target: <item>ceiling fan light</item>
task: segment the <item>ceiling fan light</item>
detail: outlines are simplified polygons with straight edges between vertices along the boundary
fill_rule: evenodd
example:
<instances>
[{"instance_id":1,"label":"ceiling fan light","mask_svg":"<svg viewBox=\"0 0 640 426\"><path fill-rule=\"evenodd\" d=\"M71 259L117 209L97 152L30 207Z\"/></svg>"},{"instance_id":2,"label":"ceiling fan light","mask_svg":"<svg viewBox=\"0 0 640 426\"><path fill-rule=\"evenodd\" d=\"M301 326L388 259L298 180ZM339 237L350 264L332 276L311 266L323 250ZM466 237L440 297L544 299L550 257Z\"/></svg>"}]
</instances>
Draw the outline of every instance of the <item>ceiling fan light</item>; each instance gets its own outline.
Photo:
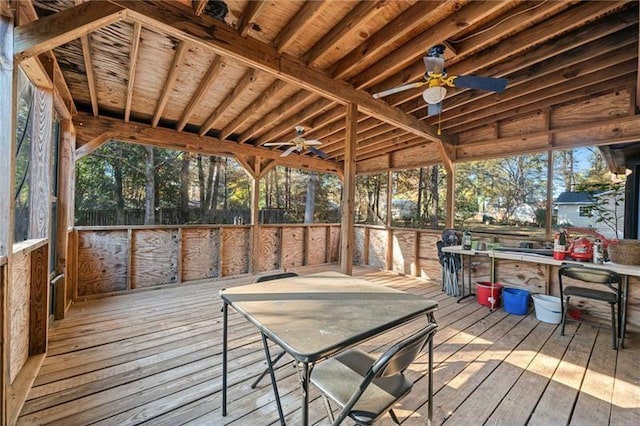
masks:
<instances>
[{"instance_id":1,"label":"ceiling fan light","mask_svg":"<svg viewBox=\"0 0 640 426\"><path fill-rule=\"evenodd\" d=\"M429 104L437 104L441 102L445 97L447 92L446 88L439 86L435 86L426 89L423 93L423 97L425 101Z\"/></svg>"}]
</instances>

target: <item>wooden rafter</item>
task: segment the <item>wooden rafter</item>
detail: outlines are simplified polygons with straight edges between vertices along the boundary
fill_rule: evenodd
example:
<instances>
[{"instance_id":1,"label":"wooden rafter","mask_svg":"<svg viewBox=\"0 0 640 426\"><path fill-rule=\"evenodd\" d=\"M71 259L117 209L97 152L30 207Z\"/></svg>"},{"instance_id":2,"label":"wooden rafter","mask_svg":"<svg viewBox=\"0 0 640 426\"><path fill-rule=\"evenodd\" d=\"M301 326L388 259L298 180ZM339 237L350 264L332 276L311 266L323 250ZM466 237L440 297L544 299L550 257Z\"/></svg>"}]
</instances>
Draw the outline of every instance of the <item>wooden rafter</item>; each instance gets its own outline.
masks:
<instances>
[{"instance_id":1,"label":"wooden rafter","mask_svg":"<svg viewBox=\"0 0 640 426\"><path fill-rule=\"evenodd\" d=\"M23 60L63 43L126 16L146 26L159 29L167 34L203 47L212 52L235 58L251 67L263 70L340 103L355 103L364 112L430 140L440 140L441 138L434 129L406 114L372 98L368 93L356 90L346 83L333 80L323 72L307 67L299 61L284 55L280 55L267 45L259 41L241 37L234 31L222 23L210 20L205 24L196 17L180 8L162 3L148 4L140 2L128 2L115 0L94 8L90 7L94 2L84 3L17 29L16 42L16 59ZM75 25L69 25L69 22L59 22L61 14L67 19L73 16ZM46 28L46 36L33 37L33 34L40 34ZM178 21L190 25L175 26ZM173 13L167 14L167 7Z\"/></svg>"},{"instance_id":2,"label":"wooden rafter","mask_svg":"<svg viewBox=\"0 0 640 426\"><path fill-rule=\"evenodd\" d=\"M210 0L192 0L192 5L194 12L195 16L201 16L205 9L209 1Z\"/></svg>"},{"instance_id":3,"label":"wooden rafter","mask_svg":"<svg viewBox=\"0 0 640 426\"><path fill-rule=\"evenodd\" d=\"M221 130L220 139L226 139L239 129L248 119L254 115L266 104L274 97L283 91L286 87L287 83L281 80L275 80L272 84L259 95L257 99L253 102L239 114L228 124Z\"/></svg>"},{"instance_id":4,"label":"wooden rafter","mask_svg":"<svg viewBox=\"0 0 640 426\"><path fill-rule=\"evenodd\" d=\"M353 86L359 88L368 87L385 80L389 76L395 74L417 59L421 61L426 49L454 35L460 31L460 25L470 25L494 14L505 7L510 7L509 3L488 1L490 2L473 2L466 6L456 13L455 19L440 21L425 31L419 36L415 37L397 49L384 60L372 65L352 79ZM424 74L424 64L422 72Z\"/></svg>"},{"instance_id":5,"label":"wooden rafter","mask_svg":"<svg viewBox=\"0 0 640 426\"><path fill-rule=\"evenodd\" d=\"M365 57L376 57L386 48L399 40L410 32L424 24L432 10L452 2L445 0L431 1L428 8L422 2L418 2L387 24L379 31L374 34L351 52L333 65L329 69L330 74L338 78L344 78L350 75Z\"/></svg>"},{"instance_id":6,"label":"wooden rafter","mask_svg":"<svg viewBox=\"0 0 640 426\"><path fill-rule=\"evenodd\" d=\"M287 48L304 29L306 25L309 25L309 21L313 20L316 15L324 5L325 1L309 1L303 3L301 8L292 19L288 22L286 26L275 39L273 43L276 52L281 53Z\"/></svg>"},{"instance_id":7,"label":"wooden rafter","mask_svg":"<svg viewBox=\"0 0 640 426\"><path fill-rule=\"evenodd\" d=\"M206 73L200 82L194 94L189 101L187 106L183 112L176 128L178 131L182 131L188 122L196 107L204 97L213 81L218 77L225 66L225 59L218 56L214 58L214 59Z\"/></svg>"},{"instance_id":8,"label":"wooden rafter","mask_svg":"<svg viewBox=\"0 0 640 426\"><path fill-rule=\"evenodd\" d=\"M91 43L88 35L82 35L81 40L84 64L90 97L92 112L95 118L99 115L99 111L96 87L96 82L94 72L92 55L91 48Z\"/></svg>"},{"instance_id":9,"label":"wooden rafter","mask_svg":"<svg viewBox=\"0 0 640 426\"><path fill-rule=\"evenodd\" d=\"M216 122L225 112L242 94L256 79L256 70L252 69L248 69L238 82L235 85L232 91L226 96L224 100L208 118L201 127L199 132L201 136L205 135L214 125Z\"/></svg>"},{"instance_id":10,"label":"wooden rafter","mask_svg":"<svg viewBox=\"0 0 640 426\"><path fill-rule=\"evenodd\" d=\"M315 116L323 112L325 108L333 105L333 103L326 99L321 99L316 102L304 108L297 113L290 117L284 122L274 127L265 133L258 139L256 144L260 144L268 142L287 134L291 134L292 130L295 125L303 125L306 129L308 121L312 119ZM296 123L292 127L291 123Z\"/></svg>"},{"instance_id":11,"label":"wooden rafter","mask_svg":"<svg viewBox=\"0 0 640 426\"><path fill-rule=\"evenodd\" d=\"M349 34L357 29L360 24L369 20L389 3L382 1L366 1L359 3L338 23L332 28L330 32L317 42L303 57L303 61L308 64L315 62L325 54L341 40Z\"/></svg>"},{"instance_id":12,"label":"wooden rafter","mask_svg":"<svg viewBox=\"0 0 640 426\"><path fill-rule=\"evenodd\" d=\"M171 94L177 78L179 69L181 66L185 55L188 50L188 43L183 40L178 42L169 73L164 83L162 92L159 100L156 106L151 126L156 127L162 115Z\"/></svg>"},{"instance_id":13,"label":"wooden rafter","mask_svg":"<svg viewBox=\"0 0 640 426\"><path fill-rule=\"evenodd\" d=\"M138 59L138 55L142 25L138 22L134 23L134 27L131 39L131 43L129 67L129 72L128 76L126 98L124 119L126 123L129 121L132 104L135 81L136 71Z\"/></svg>"},{"instance_id":14,"label":"wooden rafter","mask_svg":"<svg viewBox=\"0 0 640 426\"><path fill-rule=\"evenodd\" d=\"M264 9L268 4L268 1L258 0L248 2L246 7L238 24L238 30L239 34L243 37L247 36L248 32L253 26L256 18L261 14Z\"/></svg>"},{"instance_id":15,"label":"wooden rafter","mask_svg":"<svg viewBox=\"0 0 640 426\"><path fill-rule=\"evenodd\" d=\"M287 109L298 108L306 102L308 101L311 96L318 98L318 96L314 94L310 94L305 91L300 91L292 96L280 106L274 109L267 114L258 122L243 132L238 140L243 143L249 140L252 136L257 134L261 129L264 133L265 126L269 123L275 122L280 117L281 113L280 109Z\"/></svg>"}]
</instances>

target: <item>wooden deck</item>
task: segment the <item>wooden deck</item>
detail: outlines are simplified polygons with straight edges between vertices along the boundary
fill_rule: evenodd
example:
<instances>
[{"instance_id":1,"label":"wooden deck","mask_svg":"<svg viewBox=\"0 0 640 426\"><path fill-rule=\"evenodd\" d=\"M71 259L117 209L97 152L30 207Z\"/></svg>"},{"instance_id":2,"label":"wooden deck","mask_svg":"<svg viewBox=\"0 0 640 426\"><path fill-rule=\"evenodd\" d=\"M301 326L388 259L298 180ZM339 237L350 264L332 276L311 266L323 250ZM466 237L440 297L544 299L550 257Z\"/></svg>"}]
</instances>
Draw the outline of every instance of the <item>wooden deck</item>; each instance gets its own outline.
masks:
<instances>
[{"instance_id":1,"label":"wooden deck","mask_svg":"<svg viewBox=\"0 0 640 426\"><path fill-rule=\"evenodd\" d=\"M217 295L219 288L251 282L251 277L231 281L198 283L178 288L144 292L76 303L64 320L54 324L50 333L48 354L19 418L19 424L100 425L148 424L155 425L260 425L279 424L269 381L265 378L256 390L250 389L250 383L264 368L264 355L257 330L235 312L230 317L230 381L228 416L221 417L221 304ZM357 267L354 273L377 283L439 300L439 309L436 315L440 328L435 338L434 415L435 424L576 425L640 425L640 341L636 333L628 333L626 349L616 352L610 348L610 330L575 324L568 326L567 336L560 336L556 326L538 322L533 312L526 316L510 315L501 310L491 313L470 298L460 303L440 291L439 284ZM417 381L413 391L395 410L404 425L422 425L426 423L426 362L424 356L413 365L409 374ZM289 424L298 425L300 396L295 370L290 362L280 362L277 372L283 405ZM310 417L312 424L329 424L321 400L314 390L311 394ZM399 329L366 343L366 350L378 352L406 330ZM387 417L381 424L392 424Z\"/></svg>"}]
</instances>

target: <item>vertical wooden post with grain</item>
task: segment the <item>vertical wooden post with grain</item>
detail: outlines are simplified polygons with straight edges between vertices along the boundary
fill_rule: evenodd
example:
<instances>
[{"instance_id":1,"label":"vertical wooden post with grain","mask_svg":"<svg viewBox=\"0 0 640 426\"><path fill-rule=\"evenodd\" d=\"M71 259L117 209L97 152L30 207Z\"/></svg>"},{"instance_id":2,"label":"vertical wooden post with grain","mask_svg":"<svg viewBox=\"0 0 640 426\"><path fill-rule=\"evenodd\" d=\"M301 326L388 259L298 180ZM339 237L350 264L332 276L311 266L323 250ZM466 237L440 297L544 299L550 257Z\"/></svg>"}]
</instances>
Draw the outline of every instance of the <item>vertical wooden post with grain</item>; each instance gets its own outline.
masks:
<instances>
[{"instance_id":1,"label":"vertical wooden post with grain","mask_svg":"<svg viewBox=\"0 0 640 426\"><path fill-rule=\"evenodd\" d=\"M346 134L344 164L344 186L342 200L341 225L341 248L340 253L341 271L348 275L352 275L353 265L353 259L355 232L354 227L354 209L355 187L356 164L355 160L357 137L357 105L350 103L346 107Z\"/></svg>"}]
</instances>

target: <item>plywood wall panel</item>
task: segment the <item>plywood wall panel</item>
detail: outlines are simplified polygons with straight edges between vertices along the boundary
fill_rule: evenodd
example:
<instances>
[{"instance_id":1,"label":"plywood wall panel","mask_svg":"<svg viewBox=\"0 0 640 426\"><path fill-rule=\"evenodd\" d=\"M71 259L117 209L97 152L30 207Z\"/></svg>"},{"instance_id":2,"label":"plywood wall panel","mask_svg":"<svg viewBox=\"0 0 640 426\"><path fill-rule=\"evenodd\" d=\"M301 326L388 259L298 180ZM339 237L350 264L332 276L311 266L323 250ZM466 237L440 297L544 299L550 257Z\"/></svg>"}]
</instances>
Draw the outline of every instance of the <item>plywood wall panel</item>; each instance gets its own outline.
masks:
<instances>
[{"instance_id":1,"label":"plywood wall panel","mask_svg":"<svg viewBox=\"0 0 640 426\"><path fill-rule=\"evenodd\" d=\"M308 228L308 254L307 258L308 260L307 264L310 265L326 264L327 254L327 227L320 227L312 226Z\"/></svg>"},{"instance_id":2,"label":"plywood wall panel","mask_svg":"<svg viewBox=\"0 0 640 426\"><path fill-rule=\"evenodd\" d=\"M131 289L167 284L173 284L178 282L178 253L179 239L177 229L162 229L137 230L133 231L131 257Z\"/></svg>"},{"instance_id":3,"label":"plywood wall panel","mask_svg":"<svg viewBox=\"0 0 640 426\"><path fill-rule=\"evenodd\" d=\"M111 231L83 231L78 234L77 277L77 296L83 296L127 290L128 288L127 279L128 251L128 234L126 230L115 230Z\"/></svg>"},{"instance_id":4,"label":"plywood wall panel","mask_svg":"<svg viewBox=\"0 0 640 426\"><path fill-rule=\"evenodd\" d=\"M219 276L219 229L213 228L186 228L182 230L182 281L189 281L210 278L214 278Z\"/></svg>"},{"instance_id":5,"label":"plywood wall panel","mask_svg":"<svg viewBox=\"0 0 640 426\"><path fill-rule=\"evenodd\" d=\"M393 233L392 262L392 270L403 274L414 275L416 268L416 231L404 231L396 229Z\"/></svg>"},{"instance_id":6,"label":"plywood wall panel","mask_svg":"<svg viewBox=\"0 0 640 426\"><path fill-rule=\"evenodd\" d=\"M522 288L528 290L532 293L545 293L546 285L545 286L546 265L542 265L533 263L498 259L495 267L496 281L506 287Z\"/></svg>"},{"instance_id":7,"label":"plywood wall panel","mask_svg":"<svg viewBox=\"0 0 640 426\"><path fill-rule=\"evenodd\" d=\"M388 241L387 237L388 235L386 230L376 229L370 229L369 244L369 266L375 268L386 269L386 257Z\"/></svg>"},{"instance_id":8,"label":"plywood wall panel","mask_svg":"<svg viewBox=\"0 0 640 426\"><path fill-rule=\"evenodd\" d=\"M441 279L441 268L439 263L436 242L441 239L441 234L433 232L421 232L418 250L418 276L425 279Z\"/></svg>"},{"instance_id":9,"label":"plywood wall panel","mask_svg":"<svg viewBox=\"0 0 640 426\"><path fill-rule=\"evenodd\" d=\"M329 262L339 262L340 256L340 236L341 230L340 226L331 226L330 231L331 238L330 239L330 255Z\"/></svg>"},{"instance_id":10,"label":"plywood wall panel","mask_svg":"<svg viewBox=\"0 0 640 426\"><path fill-rule=\"evenodd\" d=\"M304 251L305 247L304 240L304 227L283 227L282 246L282 267L286 268L304 265Z\"/></svg>"},{"instance_id":11,"label":"plywood wall panel","mask_svg":"<svg viewBox=\"0 0 640 426\"><path fill-rule=\"evenodd\" d=\"M281 247L281 227L259 227L258 252L258 271L268 271L280 269Z\"/></svg>"},{"instance_id":12,"label":"plywood wall panel","mask_svg":"<svg viewBox=\"0 0 640 426\"><path fill-rule=\"evenodd\" d=\"M221 229L221 242L222 246L221 251L222 276L229 276L249 273L250 260L249 258L251 239L250 227L239 227L237 228L225 227Z\"/></svg>"},{"instance_id":13,"label":"plywood wall panel","mask_svg":"<svg viewBox=\"0 0 640 426\"><path fill-rule=\"evenodd\" d=\"M29 253L21 252L13 256L11 266L11 276L10 285L8 291L8 310L9 314L8 323L8 332L7 341L12 342L9 346L9 383L13 382L25 363L29 355L30 293L31 270L30 259L31 257Z\"/></svg>"}]
</instances>

